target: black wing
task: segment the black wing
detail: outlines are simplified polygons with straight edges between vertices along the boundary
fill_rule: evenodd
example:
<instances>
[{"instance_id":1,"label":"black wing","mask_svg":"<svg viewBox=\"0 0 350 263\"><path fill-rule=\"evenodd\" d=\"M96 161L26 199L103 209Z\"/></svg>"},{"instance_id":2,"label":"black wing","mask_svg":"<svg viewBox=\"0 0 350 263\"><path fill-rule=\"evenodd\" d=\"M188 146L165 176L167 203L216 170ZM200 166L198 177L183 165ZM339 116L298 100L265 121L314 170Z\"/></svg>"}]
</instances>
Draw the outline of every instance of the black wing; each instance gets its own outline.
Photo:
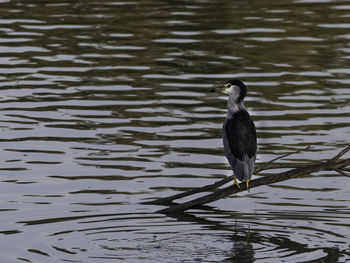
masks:
<instances>
[{"instance_id":1,"label":"black wing","mask_svg":"<svg viewBox=\"0 0 350 263\"><path fill-rule=\"evenodd\" d=\"M254 124L249 114L246 110L240 110L232 116L233 117L226 120L225 130L227 139L228 141L227 145L229 146L230 150L234 157L240 160L244 159L243 158L244 154L247 154L250 159L256 154L257 147L256 134L256 129Z\"/></svg>"}]
</instances>

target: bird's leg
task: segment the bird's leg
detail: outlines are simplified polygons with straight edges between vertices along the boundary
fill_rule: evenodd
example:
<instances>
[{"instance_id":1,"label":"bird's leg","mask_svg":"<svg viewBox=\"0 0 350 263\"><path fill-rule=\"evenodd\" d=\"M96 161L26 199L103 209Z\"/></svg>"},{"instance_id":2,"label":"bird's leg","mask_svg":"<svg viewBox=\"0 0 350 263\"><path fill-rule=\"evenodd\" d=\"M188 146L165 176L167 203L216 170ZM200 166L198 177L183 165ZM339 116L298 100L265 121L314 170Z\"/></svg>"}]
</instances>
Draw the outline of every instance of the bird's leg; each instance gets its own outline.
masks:
<instances>
[{"instance_id":1,"label":"bird's leg","mask_svg":"<svg viewBox=\"0 0 350 263\"><path fill-rule=\"evenodd\" d=\"M249 178L246 182L246 186L248 190L249 188L249 183L250 179Z\"/></svg>"},{"instance_id":2,"label":"bird's leg","mask_svg":"<svg viewBox=\"0 0 350 263\"><path fill-rule=\"evenodd\" d=\"M240 187L236 179L236 177L234 177L234 181L233 186L236 185L237 185L238 188L240 188Z\"/></svg>"}]
</instances>

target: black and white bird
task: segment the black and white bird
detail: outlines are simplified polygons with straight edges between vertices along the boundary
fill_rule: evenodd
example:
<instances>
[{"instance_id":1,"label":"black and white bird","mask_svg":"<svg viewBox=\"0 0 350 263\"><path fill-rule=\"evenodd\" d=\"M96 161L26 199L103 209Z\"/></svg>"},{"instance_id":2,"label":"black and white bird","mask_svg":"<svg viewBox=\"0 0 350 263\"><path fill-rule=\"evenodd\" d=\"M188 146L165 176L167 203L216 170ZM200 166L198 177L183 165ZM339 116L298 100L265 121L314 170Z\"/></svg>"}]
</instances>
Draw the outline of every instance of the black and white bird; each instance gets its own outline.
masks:
<instances>
[{"instance_id":1,"label":"black and white bird","mask_svg":"<svg viewBox=\"0 0 350 263\"><path fill-rule=\"evenodd\" d=\"M223 125L222 132L224 148L226 157L233 171L235 177L234 180L234 185L240 186L235 179L237 178L241 181L246 183L247 188L249 188L249 182L253 175L255 164L257 148L256 129L254 123L249 114L244 106L243 102L247 92L247 89L244 83L239 80L235 79L227 82L224 86L213 89L211 92L220 91L230 96L227 103L227 114Z\"/></svg>"}]
</instances>

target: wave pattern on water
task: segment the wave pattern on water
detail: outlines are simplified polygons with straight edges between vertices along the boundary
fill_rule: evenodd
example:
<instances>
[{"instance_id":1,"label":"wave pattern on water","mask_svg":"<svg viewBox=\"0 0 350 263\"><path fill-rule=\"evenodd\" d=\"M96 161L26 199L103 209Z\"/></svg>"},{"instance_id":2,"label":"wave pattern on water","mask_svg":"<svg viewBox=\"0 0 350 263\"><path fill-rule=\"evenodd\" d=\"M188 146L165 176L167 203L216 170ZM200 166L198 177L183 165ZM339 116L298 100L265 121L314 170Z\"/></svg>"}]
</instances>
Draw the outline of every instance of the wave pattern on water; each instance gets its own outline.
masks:
<instances>
[{"instance_id":1,"label":"wave pattern on water","mask_svg":"<svg viewBox=\"0 0 350 263\"><path fill-rule=\"evenodd\" d=\"M246 105L254 119L259 137L258 162L270 160L284 153L312 146L312 150L292 155L285 162L307 163L330 158L350 141L349 119L350 115L349 68L350 64L349 5L344 1L240 1L179 1L86 1L82 2L18 1L1 1L2 8L0 48L1 176L1 215L0 232L3 238L1 262L100 262L110 260L117 262L190 262L301 262L350 262L349 243L349 178L330 172L318 174L252 190L250 194L243 194L218 201L205 208L170 217L155 213L160 207L140 203L213 182L231 173L224 157L220 131L226 108L226 97L209 95L208 90L232 78L241 78L249 87Z\"/></svg>"}]
</instances>

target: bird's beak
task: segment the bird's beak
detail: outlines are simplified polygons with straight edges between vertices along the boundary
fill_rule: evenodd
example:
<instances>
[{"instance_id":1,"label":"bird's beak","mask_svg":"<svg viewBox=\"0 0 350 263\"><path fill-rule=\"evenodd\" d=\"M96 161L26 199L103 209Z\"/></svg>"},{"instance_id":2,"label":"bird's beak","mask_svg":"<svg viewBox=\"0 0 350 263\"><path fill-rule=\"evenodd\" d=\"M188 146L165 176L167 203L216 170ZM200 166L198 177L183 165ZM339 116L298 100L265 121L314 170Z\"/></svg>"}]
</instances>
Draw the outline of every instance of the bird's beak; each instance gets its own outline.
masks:
<instances>
[{"instance_id":1,"label":"bird's beak","mask_svg":"<svg viewBox=\"0 0 350 263\"><path fill-rule=\"evenodd\" d=\"M223 89L224 87L225 89L225 86L222 86L214 88L209 91L210 93L215 92L222 91Z\"/></svg>"}]
</instances>

